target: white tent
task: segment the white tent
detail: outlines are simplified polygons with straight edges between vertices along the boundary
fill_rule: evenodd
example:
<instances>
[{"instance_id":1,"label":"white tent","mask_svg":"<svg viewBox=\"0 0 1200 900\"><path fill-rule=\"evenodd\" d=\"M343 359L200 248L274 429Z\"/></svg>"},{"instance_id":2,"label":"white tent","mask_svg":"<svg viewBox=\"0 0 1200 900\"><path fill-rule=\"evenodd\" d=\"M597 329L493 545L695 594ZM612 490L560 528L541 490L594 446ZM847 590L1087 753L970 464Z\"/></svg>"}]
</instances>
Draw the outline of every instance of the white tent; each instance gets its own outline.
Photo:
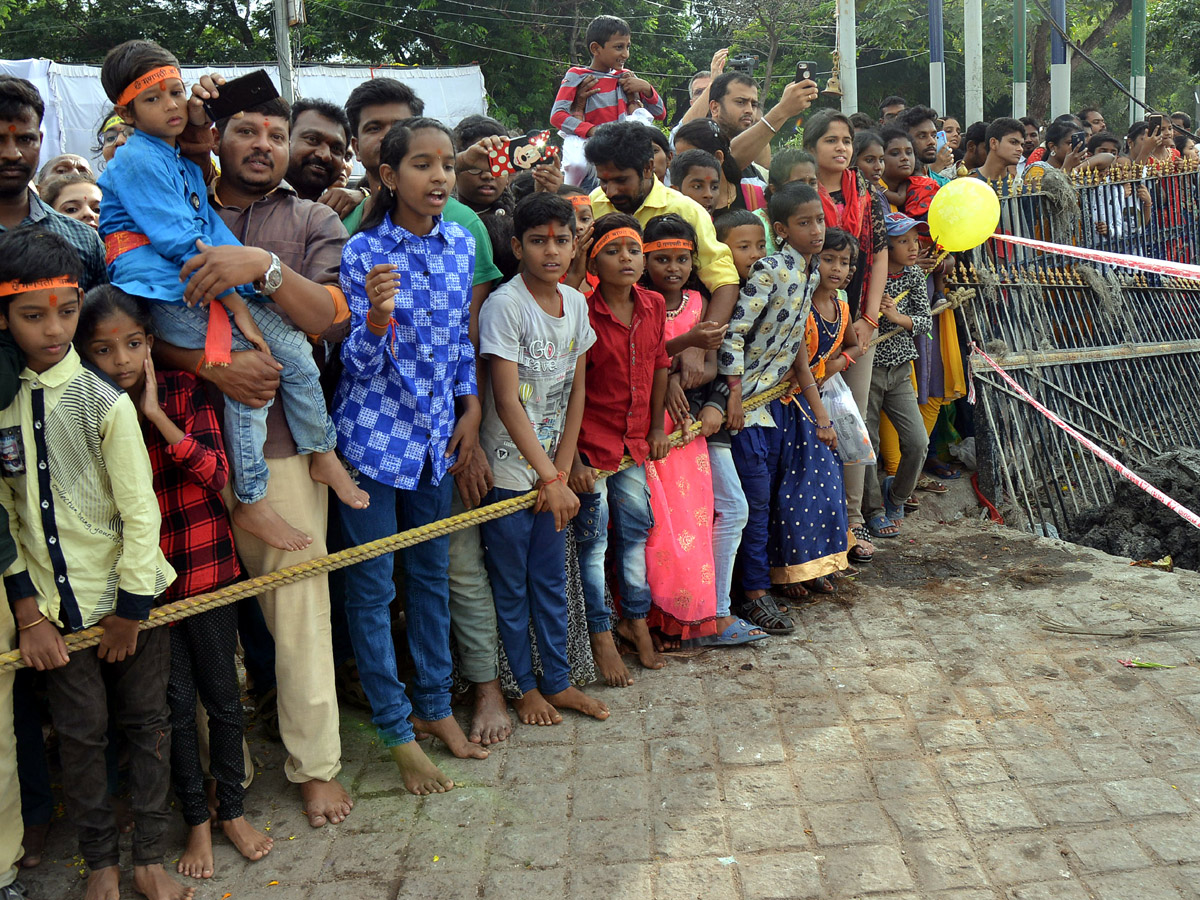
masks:
<instances>
[{"instance_id":1,"label":"white tent","mask_svg":"<svg viewBox=\"0 0 1200 900\"><path fill-rule=\"evenodd\" d=\"M62 153L74 153L94 161L97 128L111 104L101 88L98 66L58 64L44 59L0 60L0 73L26 78L36 86L46 103L43 131L42 162ZM434 67L301 66L296 69L297 96L319 98L344 104L353 88L361 82L376 77L392 77L407 83L425 103L425 114L441 120L452 127L466 115L487 113L483 75L478 65L458 67ZM183 80L189 85L204 74L217 70L227 78L233 78L264 67L278 86L278 71L275 65L182 67Z\"/></svg>"}]
</instances>

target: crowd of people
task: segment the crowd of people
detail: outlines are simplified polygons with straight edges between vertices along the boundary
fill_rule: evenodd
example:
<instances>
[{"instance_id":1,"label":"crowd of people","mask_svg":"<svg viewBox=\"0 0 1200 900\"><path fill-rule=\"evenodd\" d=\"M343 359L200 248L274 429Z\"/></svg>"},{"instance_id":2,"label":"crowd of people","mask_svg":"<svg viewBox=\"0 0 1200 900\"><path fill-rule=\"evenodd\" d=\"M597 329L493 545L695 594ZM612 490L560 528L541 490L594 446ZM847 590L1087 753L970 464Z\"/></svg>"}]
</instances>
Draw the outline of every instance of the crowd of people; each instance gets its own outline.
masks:
<instances>
[{"instance_id":1,"label":"crowd of people","mask_svg":"<svg viewBox=\"0 0 1200 900\"><path fill-rule=\"evenodd\" d=\"M658 91L629 69L630 26L606 15L587 28L590 64L567 71L547 121L562 135L561 152L509 153L521 136L480 114L447 127L404 82L380 76L356 86L344 107L324 99L270 100L213 123L205 110L226 84L217 73L185 86L175 56L150 41L131 40L108 53L100 77L113 109L98 131L97 162L66 154L38 168L44 100L28 81L0 76L0 501L8 522L0 537L9 605L0 614L0 645L18 650L27 668L0 675L0 900L25 896L17 871L39 865L55 803L47 752L57 750L67 813L89 871L87 900L120 896L119 835L133 831L133 886L152 900L192 897L191 880L212 877L214 827L252 861L269 854L273 840L244 817L245 764L239 657L262 730L280 739L311 825L342 822L354 805L340 782L339 702L367 709L409 792L428 795L454 787L418 743L434 736L459 758L482 758L519 723L553 727L567 710L604 720L610 711L571 676L592 666L610 687L634 683L621 644L647 673L664 668L673 647L736 647L791 633L804 604L831 592L904 531L904 517L961 472L938 454L939 444L968 432L961 328L952 309L935 315L953 260L937 255L925 219L936 191L954 177L982 177L1002 192L1042 171L1196 154L1164 121L1117 140L1094 108L1042 131L1033 119L971 124L889 96L878 119L810 108L819 91L810 79L788 84L776 106L763 109L753 77L725 69L725 50L690 80L691 105L668 135ZM536 505L390 555L305 579L161 628L138 631L153 607L536 490ZM174 878L163 869L173 793L189 832ZM466 683L474 695L467 730L452 716L452 693ZM65 636L98 625L100 647L68 654ZM851 399L849 422L833 422L825 403L835 391ZM401 585L408 656L396 657L397 584ZM773 148L772 140L800 117L802 142ZM871 452L845 445L854 433L868 434Z\"/></svg>"}]
</instances>

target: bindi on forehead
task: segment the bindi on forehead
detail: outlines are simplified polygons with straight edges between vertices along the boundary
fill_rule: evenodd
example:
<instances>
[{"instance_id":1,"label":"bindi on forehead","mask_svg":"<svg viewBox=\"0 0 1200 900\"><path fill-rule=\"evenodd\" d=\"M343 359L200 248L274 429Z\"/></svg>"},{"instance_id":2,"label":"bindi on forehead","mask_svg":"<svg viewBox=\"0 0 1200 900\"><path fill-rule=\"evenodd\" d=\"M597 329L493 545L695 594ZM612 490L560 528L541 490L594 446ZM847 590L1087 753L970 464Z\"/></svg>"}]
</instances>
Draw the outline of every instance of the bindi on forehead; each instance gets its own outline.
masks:
<instances>
[{"instance_id":1,"label":"bindi on forehead","mask_svg":"<svg viewBox=\"0 0 1200 900\"><path fill-rule=\"evenodd\" d=\"M10 133L16 133L18 129L16 125L11 125L11 123L8 127L9 134Z\"/></svg>"},{"instance_id":2,"label":"bindi on forehead","mask_svg":"<svg viewBox=\"0 0 1200 900\"><path fill-rule=\"evenodd\" d=\"M48 299L49 305L52 307L56 307L58 302L58 296L55 294L49 294Z\"/></svg>"}]
</instances>

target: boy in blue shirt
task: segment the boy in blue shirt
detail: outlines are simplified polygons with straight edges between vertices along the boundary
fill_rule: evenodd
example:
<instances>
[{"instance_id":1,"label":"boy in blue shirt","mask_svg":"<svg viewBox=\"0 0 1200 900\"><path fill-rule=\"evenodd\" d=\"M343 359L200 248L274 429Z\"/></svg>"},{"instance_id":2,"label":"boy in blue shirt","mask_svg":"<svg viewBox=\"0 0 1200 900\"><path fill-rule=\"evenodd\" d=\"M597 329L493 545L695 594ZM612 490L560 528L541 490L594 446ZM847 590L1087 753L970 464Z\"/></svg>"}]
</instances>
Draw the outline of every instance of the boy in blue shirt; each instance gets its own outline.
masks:
<instances>
[{"instance_id":1,"label":"boy in blue shirt","mask_svg":"<svg viewBox=\"0 0 1200 900\"><path fill-rule=\"evenodd\" d=\"M353 508L363 508L369 501L336 457L336 439L306 336L280 319L262 300L281 285L284 274L281 262L272 253L259 280L216 297L204 284L181 281L181 268L208 245L240 245L208 201L201 168L182 157L176 141L188 123L187 99L175 56L152 42L136 40L123 43L109 52L100 71L105 92L135 129L98 181L105 195L99 223L112 283L128 293L151 300L156 334L164 341L190 349L204 348L206 365L228 365L231 350L255 348L271 354L282 366L279 389L288 423L301 454L311 454L310 471L313 480L332 486L341 500ZM266 501L268 471L263 453L267 411L226 399L224 436L229 448L237 504L231 516L237 525L275 548L300 551L313 540L283 520ZM289 113L280 101L282 117Z\"/></svg>"}]
</instances>

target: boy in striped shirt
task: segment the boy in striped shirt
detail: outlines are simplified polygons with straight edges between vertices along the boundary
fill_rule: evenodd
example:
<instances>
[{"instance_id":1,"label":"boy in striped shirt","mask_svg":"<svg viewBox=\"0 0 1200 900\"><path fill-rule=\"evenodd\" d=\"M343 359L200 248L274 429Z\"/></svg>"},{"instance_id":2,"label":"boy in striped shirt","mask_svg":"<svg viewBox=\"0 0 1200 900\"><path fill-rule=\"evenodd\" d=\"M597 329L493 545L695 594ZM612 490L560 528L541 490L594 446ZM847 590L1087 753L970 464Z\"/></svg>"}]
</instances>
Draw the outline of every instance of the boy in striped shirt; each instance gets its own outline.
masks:
<instances>
[{"instance_id":1,"label":"boy in striped shirt","mask_svg":"<svg viewBox=\"0 0 1200 900\"><path fill-rule=\"evenodd\" d=\"M551 113L551 123L564 139L563 163L567 184L579 185L585 175L587 163L583 151L584 141L595 126L625 119L632 104L639 106L657 120L666 120L665 105L651 84L624 67L631 50L631 32L627 21L614 16L603 15L596 18L589 24L585 36L592 59L589 66L573 66L566 73L558 91ZM583 118L576 116L576 102L583 93Z\"/></svg>"}]
</instances>

